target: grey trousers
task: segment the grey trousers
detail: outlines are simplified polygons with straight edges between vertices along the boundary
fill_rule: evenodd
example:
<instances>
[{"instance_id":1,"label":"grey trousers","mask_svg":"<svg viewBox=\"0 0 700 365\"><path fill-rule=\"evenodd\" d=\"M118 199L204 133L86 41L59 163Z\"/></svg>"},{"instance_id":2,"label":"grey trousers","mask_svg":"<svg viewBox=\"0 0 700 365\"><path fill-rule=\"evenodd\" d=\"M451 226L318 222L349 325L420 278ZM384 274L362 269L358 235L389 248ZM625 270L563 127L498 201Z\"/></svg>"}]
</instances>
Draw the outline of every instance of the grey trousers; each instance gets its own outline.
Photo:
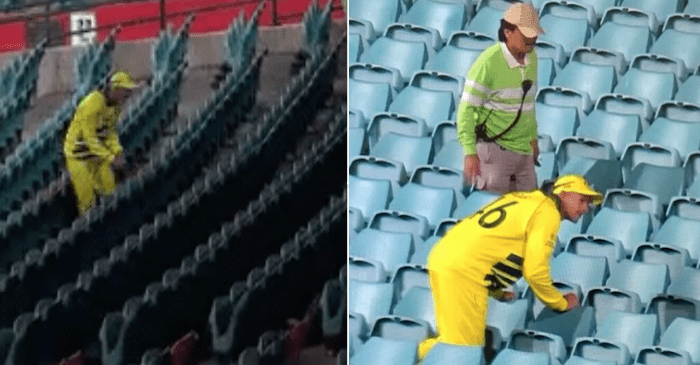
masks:
<instances>
[{"instance_id":1,"label":"grey trousers","mask_svg":"<svg viewBox=\"0 0 700 365\"><path fill-rule=\"evenodd\" d=\"M477 153L480 163L480 174L476 182L476 187L480 190L501 194L512 191L527 191L537 189L537 181L535 173L533 155L525 155L504 149L494 142L489 142L479 141L477 144Z\"/></svg>"}]
</instances>

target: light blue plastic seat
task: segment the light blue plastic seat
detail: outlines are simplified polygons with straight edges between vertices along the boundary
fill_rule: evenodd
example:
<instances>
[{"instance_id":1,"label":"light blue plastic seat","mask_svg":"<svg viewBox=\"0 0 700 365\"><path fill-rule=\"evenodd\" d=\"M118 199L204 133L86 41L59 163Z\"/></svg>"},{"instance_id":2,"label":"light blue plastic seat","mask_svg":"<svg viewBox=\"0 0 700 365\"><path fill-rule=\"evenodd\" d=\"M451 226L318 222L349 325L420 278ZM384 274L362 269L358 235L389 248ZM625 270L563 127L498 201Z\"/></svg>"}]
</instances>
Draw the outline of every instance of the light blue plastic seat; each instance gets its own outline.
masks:
<instances>
[{"instance_id":1,"label":"light blue plastic seat","mask_svg":"<svg viewBox=\"0 0 700 365\"><path fill-rule=\"evenodd\" d=\"M361 62L377 64L388 67L391 67L399 71L405 83L408 83L415 72L421 70L432 57L434 53L433 49L428 47L424 42L412 42L397 40L386 37L380 37L364 52L360 58Z\"/></svg>"},{"instance_id":2,"label":"light blue plastic seat","mask_svg":"<svg viewBox=\"0 0 700 365\"><path fill-rule=\"evenodd\" d=\"M395 92L403 88L403 81L400 72L396 69L376 64L366 63L351 63L348 68L348 79L359 81L378 83L386 83L391 86L392 98L395 96Z\"/></svg>"},{"instance_id":3,"label":"light blue plastic seat","mask_svg":"<svg viewBox=\"0 0 700 365\"><path fill-rule=\"evenodd\" d=\"M621 158L623 179L625 182L629 179L632 169L642 164L669 167L679 167L682 160L677 149L657 144L653 144L646 142L630 143L625 149ZM660 124L664 124L663 120Z\"/></svg>"},{"instance_id":4,"label":"light blue plastic seat","mask_svg":"<svg viewBox=\"0 0 700 365\"><path fill-rule=\"evenodd\" d=\"M413 264L404 264L397 268L391 279L391 282L394 287L394 303L403 298L404 295L413 287L417 287L430 288L428 275L428 271L425 266Z\"/></svg>"},{"instance_id":5,"label":"light blue plastic seat","mask_svg":"<svg viewBox=\"0 0 700 365\"><path fill-rule=\"evenodd\" d=\"M647 305L652 298L657 294L663 294L670 282L668 269L665 265L649 264L627 260L623 260L611 268L611 274L605 285L612 288L629 290L638 294L640 298L642 305Z\"/></svg>"},{"instance_id":6,"label":"light blue plastic seat","mask_svg":"<svg viewBox=\"0 0 700 365\"><path fill-rule=\"evenodd\" d=\"M426 217L431 228L433 230L442 219L451 217L457 205L457 200L454 190L449 188L437 188L424 186L414 183L408 183L396 193L394 198L390 205L390 209L400 211L414 213Z\"/></svg>"},{"instance_id":7,"label":"light blue plastic seat","mask_svg":"<svg viewBox=\"0 0 700 365\"><path fill-rule=\"evenodd\" d=\"M556 146L566 137L573 136L579 123L579 115L576 108L572 107L552 105L537 102L536 109L536 116L538 123L538 135L548 135Z\"/></svg>"},{"instance_id":8,"label":"light blue plastic seat","mask_svg":"<svg viewBox=\"0 0 700 365\"><path fill-rule=\"evenodd\" d=\"M445 42L453 32L461 30L468 21L466 3L448 3L429 0L417 0L412 5L408 12L401 17L401 21L413 24L432 28L437 30Z\"/></svg>"},{"instance_id":9,"label":"light blue plastic seat","mask_svg":"<svg viewBox=\"0 0 700 365\"><path fill-rule=\"evenodd\" d=\"M628 348L633 358L640 348L653 345L657 340L659 336L658 321L656 316L652 314L637 314L617 311L613 311L597 326L596 337L606 340L625 344Z\"/></svg>"},{"instance_id":10,"label":"light blue plastic seat","mask_svg":"<svg viewBox=\"0 0 700 365\"><path fill-rule=\"evenodd\" d=\"M367 153L367 149L366 132L364 128L348 128L348 153L349 163L353 158Z\"/></svg>"},{"instance_id":11,"label":"light blue plastic seat","mask_svg":"<svg viewBox=\"0 0 700 365\"><path fill-rule=\"evenodd\" d=\"M562 45L566 55L569 55L578 47L584 46L593 33L592 24L590 21L594 16L593 9L577 3L561 1L549 1L542 6L540 13L540 25L547 32L539 37L541 40Z\"/></svg>"},{"instance_id":12,"label":"light blue plastic seat","mask_svg":"<svg viewBox=\"0 0 700 365\"><path fill-rule=\"evenodd\" d=\"M692 261L688 252L686 249L657 243L645 243L638 246L632 254L632 260L645 263L666 265L669 271L669 280L672 282L678 278L684 267L688 267L692 265Z\"/></svg>"},{"instance_id":13,"label":"light blue plastic seat","mask_svg":"<svg viewBox=\"0 0 700 365\"><path fill-rule=\"evenodd\" d=\"M543 352L532 352L520 351L508 348L506 348L499 352L491 364L494 365L510 365L514 364L525 365L550 365L551 361L549 355Z\"/></svg>"},{"instance_id":14,"label":"light blue plastic seat","mask_svg":"<svg viewBox=\"0 0 700 365\"><path fill-rule=\"evenodd\" d=\"M613 239L608 239L604 237L588 235L573 235L566 245L565 251L579 255L586 256L605 257L609 266L611 267L621 260L625 258L625 251L620 241Z\"/></svg>"},{"instance_id":15,"label":"light blue plastic seat","mask_svg":"<svg viewBox=\"0 0 700 365\"><path fill-rule=\"evenodd\" d=\"M700 126L697 122L700 117L700 106L679 102L667 102L660 106L655 119L652 124L639 138L639 142L647 142L673 148L677 150L680 156L681 160L685 160L688 155L700 148Z\"/></svg>"},{"instance_id":16,"label":"light blue plastic seat","mask_svg":"<svg viewBox=\"0 0 700 365\"><path fill-rule=\"evenodd\" d=\"M379 34L383 34L389 24L397 22L402 11L400 0L393 0L378 2L370 0L356 0L349 3L348 16L351 18L366 20L372 23L374 30Z\"/></svg>"},{"instance_id":17,"label":"light blue plastic seat","mask_svg":"<svg viewBox=\"0 0 700 365\"><path fill-rule=\"evenodd\" d=\"M353 280L348 280L349 295L348 312L353 314L361 319L362 324L367 331L373 326L374 322L378 317L389 314L391 308L393 289L390 283L375 283ZM362 332L359 336L364 339L364 335Z\"/></svg>"},{"instance_id":18,"label":"light blue plastic seat","mask_svg":"<svg viewBox=\"0 0 700 365\"><path fill-rule=\"evenodd\" d=\"M662 335L658 346L683 351L687 351L694 363L700 363L700 347L696 345L698 344L697 339L700 338L700 321L683 318L676 318Z\"/></svg>"},{"instance_id":19,"label":"light blue plastic seat","mask_svg":"<svg viewBox=\"0 0 700 365\"><path fill-rule=\"evenodd\" d=\"M507 345L507 348L521 351L537 353L539 352L547 354L553 363L559 362L563 362L567 354L565 345L563 339L558 336L544 332L529 330L514 330Z\"/></svg>"},{"instance_id":20,"label":"light blue plastic seat","mask_svg":"<svg viewBox=\"0 0 700 365\"><path fill-rule=\"evenodd\" d=\"M458 171L463 171L464 167L464 155L463 148L460 142L457 139L448 141L437 151L433 161L433 165L449 168Z\"/></svg>"},{"instance_id":21,"label":"light blue plastic seat","mask_svg":"<svg viewBox=\"0 0 700 365\"><path fill-rule=\"evenodd\" d=\"M555 164L556 156L555 152L551 151L547 152L542 152L542 150L538 156L538 161L541 166L535 166L535 170L537 178L537 183L538 187L542 187L545 180L549 180L555 177L556 172L556 168Z\"/></svg>"},{"instance_id":22,"label":"light blue plastic seat","mask_svg":"<svg viewBox=\"0 0 700 365\"><path fill-rule=\"evenodd\" d=\"M637 141L642 132L642 127L641 118L637 115L630 115L611 113L601 109L596 108L587 116L582 120L579 127L576 132L577 136L595 139L596 140L609 142L612 146L618 159L621 157L625 147L629 144Z\"/></svg>"},{"instance_id":23,"label":"light blue plastic seat","mask_svg":"<svg viewBox=\"0 0 700 365\"><path fill-rule=\"evenodd\" d=\"M553 81L557 75L557 72L554 61L550 58L538 58L538 76L537 81L538 83L537 87L540 88L553 85Z\"/></svg>"},{"instance_id":24,"label":"light blue plastic seat","mask_svg":"<svg viewBox=\"0 0 700 365\"><path fill-rule=\"evenodd\" d=\"M432 294L429 288L415 286L410 288L396 304L393 309L392 314L413 319L424 321L429 324L433 334L435 333L436 327L436 322Z\"/></svg>"},{"instance_id":25,"label":"light blue plastic seat","mask_svg":"<svg viewBox=\"0 0 700 365\"><path fill-rule=\"evenodd\" d=\"M698 0L688 0L684 12L690 14L700 14L700 1Z\"/></svg>"},{"instance_id":26,"label":"light blue plastic seat","mask_svg":"<svg viewBox=\"0 0 700 365\"><path fill-rule=\"evenodd\" d=\"M410 182L425 186L439 188L448 188L454 191L457 204L460 204L465 198L465 185L463 179L463 172L438 166L431 165L418 167L414 172L410 180Z\"/></svg>"},{"instance_id":27,"label":"light blue plastic seat","mask_svg":"<svg viewBox=\"0 0 700 365\"><path fill-rule=\"evenodd\" d=\"M658 201L663 207L667 207L671 199L675 196L681 195L683 190L684 171L682 167L678 167L658 166L644 163L640 163L633 168L625 182L623 188L635 190L650 193L658 197Z\"/></svg>"},{"instance_id":28,"label":"light blue plastic seat","mask_svg":"<svg viewBox=\"0 0 700 365\"><path fill-rule=\"evenodd\" d=\"M630 68L624 76L622 76L614 90L614 93L629 95L644 99L648 101L653 109L658 108L663 102L672 100L678 87L678 80L675 71L677 68L678 62L666 57L650 54L644 54L636 57L632 60Z\"/></svg>"},{"instance_id":29,"label":"light blue plastic seat","mask_svg":"<svg viewBox=\"0 0 700 365\"><path fill-rule=\"evenodd\" d=\"M663 31L650 49L650 53L658 54L681 60L684 64L685 69L684 76L690 73L700 65L700 16L687 14L674 14L665 19ZM684 47L678 47L681 43Z\"/></svg>"},{"instance_id":30,"label":"light blue plastic seat","mask_svg":"<svg viewBox=\"0 0 700 365\"><path fill-rule=\"evenodd\" d=\"M415 137L402 135L391 132L384 135L377 141L375 145L370 147L370 156L387 159L403 163L406 172L410 175L419 166L428 164L430 160L432 152L432 142L430 137Z\"/></svg>"},{"instance_id":31,"label":"light blue plastic seat","mask_svg":"<svg viewBox=\"0 0 700 365\"><path fill-rule=\"evenodd\" d=\"M372 228L384 231L404 233L410 233L413 237L415 243L425 241L430 234L429 224L426 218L420 215L405 212L393 211L385 211L377 212L371 219L368 228Z\"/></svg>"},{"instance_id":32,"label":"light blue plastic seat","mask_svg":"<svg viewBox=\"0 0 700 365\"><path fill-rule=\"evenodd\" d=\"M459 222L453 218L448 218L439 223L433 235L426 239L422 244L418 244L416 250L410 259L410 263L415 264L423 265L423 266L427 265L427 259L431 250L438 241L453 227Z\"/></svg>"},{"instance_id":33,"label":"light blue plastic seat","mask_svg":"<svg viewBox=\"0 0 700 365\"><path fill-rule=\"evenodd\" d=\"M366 128L367 121L366 121L362 112L358 110L352 109L351 108L348 112L349 118L348 123L348 127L351 128Z\"/></svg>"},{"instance_id":34,"label":"light blue plastic seat","mask_svg":"<svg viewBox=\"0 0 700 365\"><path fill-rule=\"evenodd\" d=\"M408 182L408 176L402 163L395 161L369 156L359 156L352 159L348 171L348 175L364 179L383 180L387 180L391 183L390 196L390 200L393 199L393 194L399 190L399 188ZM365 219L369 219L373 215L365 215Z\"/></svg>"},{"instance_id":35,"label":"light blue plastic seat","mask_svg":"<svg viewBox=\"0 0 700 365\"><path fill-rule=\"evenodd\" d=\"M591 186L595 189L603 192L609 189L618 187L622 184L621 163L616 157L615 150L609 142L605 141L599 141L582 137L564 137L557 148L556 155L557 170L559 175L572 174L577 174L585 177Z\"/></svg>"},{"instance_id":36,"label":"light blue plastic seat","mask_svg":"<svg viewBox=\"0 0 700 365\"><path fill-rule=\"evenodd\" d=\"M441 49L443 45L443 41L439 33L436 29L415 24L401 22L399 23L391 24L387 29L383 36L392 39L412 43L423 43L428 47L428 51L431 56L434 55L437 50Z\"/></svg>"},{"instance_id":37,"label":"light blue plastic seat","mask_svg":"<svg viewBox=\"0 0 700 365\"><path fill-rule=\"evenodd\" d=\"M498 329L504 341L510 337L514 330L519 329L525 329L526 320L528 319L529 303L528 299L521 299L510 302L502 302L490 297L489 300L486 321L487 325Z\"/></svg>"},{"instance_id":38,"label":"light blue plastic seat","mask_svg":"<svg viewBox=\"0 0 700 365\"><path fill-rule=\"evenodd\" d=\"M579 255L567 252L563 252L551 260L551 274L552 280L579 285L583 292L587 292L590 288L603 285L609 273L606 258L602 257L594 257Z\"/></svg>"},{"instance_id":39,"label":"light blue plastic seat","mask_svg":"<svg viewBox=\"0 0 700 365\"><path fill-rule=\"evenodd\" d=\"M348 178L348 206L359 209L363 217L371 217L378 211L387 209L389 202L393 199L391 183L387 180L364 179L350 175Z\"/></svg>"},{"instance_id":40,"label":"light blue plastic seat","mask_svg":"<svg viewBox=\"0 0 700 365\"><path fill-rule=\"evenodd\" d=\"M366 20L357 19L353 18L348 18L348 31L349 35L359 35L361 38L361 45L362 49L367 49L370 43L374 41L379 34L377 34L372 23ZM354 61L352 60L349 62L354 62L358 60L356 59Z\"/></svg>"},{"instance_id":41,"label":"light blue plastic seat","mask_svg":"<svg viewBox=\"0 0 700 365\"><path fill-rule=\"evenodd\" d=\"M681 217L674 215L668 217L657 233L654 238L654 242L671 246L687 250L692 260L696 260L700 259L700 238L696 235L688 235L687 232L693 232L700 228L700 221Z\"/></svg>"},{"instance_id":42,"label":"light blue plastic seat","mask_svg":"<svg viewBox=\"0 0 700 365\"><path fill-rule=\"evenodd\" d=\"M630 290L620 289L607 286L592 288L588 291L582 301L582 305L590 306L594 308L594 315L596 324L602 323L609 314L615 311L619 311L631 313L641 313L644 308L638 294Z\"/></svg>"},{"instance_id":43,"label":"light blue plastic seat","mask_svg":"<svg viewBox=\"0 0 700 365\"><path fill-rule=\"evenodd\" d=\"M421 363L422 365L457 364L483 365L484 363L483 347L469 346L461 346L442 343L437 343L428 353L425 358Z\"/></svg>"},{"instance_id":44,"label":"light blue plastic seat","mask_svg":"<svg viewBox=\"0 0 700 365\"><path fill-rule=\"evenodd\" d=\"M420 137L424 137L428 136L429 132L424 120L421 118L405 115L393 113L379 113L373 117L367 129L369 146L373 148L380 139L380 138L389 133L394 133L406 136Z\"/></svg>"},{"instance_id":45,"label":"light blue plastic seat","mask_svg":"<svg viewBox=\"0 0 700 365\"><path fill-rule=\"evenodd\" d=\"M354 62L358 61L364 50L364 47L361 36L358 34L349 34L348 45L348 56L349 62Z\"/></svg>"},{"instance_id":46,"label":"light blue plastic seat","mask_svg":"<svg viewBox=\"0 0 700 365\"><path fill-rule=\"evenodd\" d=\"M625 249L626 254L631 254L634 248L635 243L647 241L653 231L653 227L650 214L645 212L630 212L617 210L607 207L603 207L594 217L587 229L585 233L588 235L600 236L620 241Z\"/></svg>"},{"instance_id":47,"label":"light blue plastic seat","mask_svg":"<svg viewBox=\"0 0 700 365\"><path fill-rule=\"evenodd\" d=\"M390 112L423 118L431 132L437 124L445 120L449 120L456 108L454 95L452 92L443 90L433 90L421 87L418 79L413 79L410 85L398 94L395 100L389 107Z\"/></svg>"},{"instance_id":48,"label":"light blue plastic seat","mask_svg":"<svg viewBox=\"0 0 700 365\"><path fill-rule=\"evenodd\" d=\"M617 74L622 71L624 60L620 57L606 50L602 50L582 47L574 50L571 59L565 67L559 72L552 82L552 85L586 92L591 100L596 100L601 96L612 92L613 88L617 82Z\"/></svg>"},{"instance_id":49,"label":"light blue plastic seat","mask_svg":"<svg viewBox=\"0 0 700 365\"><path fill-rule=\"evenodd\" d=\"M373 260L381 262L388 274L394 273L398 267L408 262L408 259L413 250L413 238L411 234L407 233L388 232L370 228L366 228L358 233L354 243L349 249L350 255Z\"/></svg>"},{"instance_id":50,"label":"light blue plastic seat","mask_svg":"<svg viewBox=\"0 0 700 365\"><path fill-rule=\"evenodd\" d=\"M636 359L634 365L671 364L688 365L692 365L693 363L688 353L684 351L678 351L674 349L665 348L658 346L645 348L640 350Z\"/></svg>"},{"instance_id":51,"label":"light blue plastic seat","mask_svg":"<svg viewBox=\"0 0 700 365\"><path fill-rule=\"evenodd\" d=\"M647 53L653 42L653 36L649 27L650 22L648 14L634 9L619 7L609 7L603 9L601 25L595 34L588 43L588 46L618 52L624 56L626 62L630 62L636 55L640 54Z\"/></svg>"},{"instance_id":52,"label":"light blue plastic seat","mask_svg":"<svg viewBox=\"0 0 700 365\"><path fill-rule=\"evenodd\" d=\"M418 87L422 89L437 91L447 91L451 92L455 101L455 105L458 105L464 88L465 80L464 76L460 75L454 75L433 71L419 71L414 74L409 85ZM437 121L432 125L435 126L442 121Z\"/></svg>"},{"instance_id":53,"label":"light blue plastic seat","mask_svg":"<svg viewBox=\"0 0 700 365\"><path fill-rule=\"evenodd\" d=\"M452 141L457 141L457 127L455 121L443 121L438 124L433 130L432 134L433 144L434 151L437 153L448 143Z\"/></svg>"},{"instance_id":54,"label":"light blue plastic seat","mask_svg":"<svg viewBox=\"0 0 700 365\"><path fill-rule=\"evenodd\" d=\"M614 361L602 361L589 359L578 356L573 355L563 364L566 365L615 365L618 363Z\"/></svg>"},{"instance_id":55,"label":"light blue plastic seat","mask_svg":"<svg viewBox=\"0 0 700 365\"><path fill-rule=\"evenodd\" d=\"M607 95L601 96L595 104L595 110L600 110L608 113L624 115L635 115L639 117L642 124L642 131L646 130L654 116L655 111L652 107L650 102L643 98L630 95L616 94L609 94Z\"/></svg>"},{"instance_id":56,"label":"light blue plastic seat","mask_svg":"<svg viewBox=\"0 0 700 365\"><path fill-rule=\"evenodd\" d=\"M680 84L677 92L674 99L676 101L680 101L697 105L700 105L700 75L696 72L695 74L687 78L684 82Z\"/></svg>"},{"instance_id":57,"label":"light blue plastic seat","mask_svg":"<svg viewBox=\"0 0 700 365\"><path fill-rule=\"evenodd\" d=\"M375 364L398 365L406 365L415 364L417 357L418 341L403 341L388 339L380 337L370 337L367 341L360 349L355 351L354 356L350 358L350 363L356 365L371 365Z\"/></svg>"},{"instance_id":58,"label":"light blue plastic seat","mask_svg":"<svg viewBox=\"0 0 700 365\"><path fill-rule=\"evenodd\" d=\"M446 44L425 66L425 70L441 72L456 76L466 77L469 69L473 63L483 51L485 49L493 44L496 40L486 35L473 32L459 31L452 34Z\"/></svg>"},{"instance_id":59,"label":"light blue plastic seat","mask_svg":"<svg viewBox=\"0 0 700 365\"><path fill-rule=\"evenodd\" d=\"M385 283L387 278L387 274L382 263L378 261L370 259L359 257L350 256L348 266L348 275L351 280L380 283Z\"/></svg>"},{"instance_id":60,"label":"light blue plastic seat","mask_svg":"<svg viewBox=\"0 0 700 365\"><path fill-rule=\"evenodd\" d=\"M500 25L500 21L509 4L507 1L497 0L491 0L489 1L479 1L476 14L465 28L465 30L471 31L484 34L494 39L498 39L498 30Z\"/></svg>"},{"instance_id":61,"label":"light blue plastic seat","mask_svg":"<svg viewBox=\"0 0 700 365\"><path fill-rule=\"evenodd\" d=\"M376 321L370 334L370 338L375 337L379 337L387 339L392 339L402 341L422 341L428 337L430 333L430 329L428 324L422 321L418 321L411 318L390 315L379 317Z\"/></svg>"},{"instance_id":62,"label":"light blue plastic seat","mask_svg":"<svg viewBox=\"0 0 700 365\"><path fill-rule=\"evenodd\" d=\"M663 23L667 18L670 15L674 13L682 12L681 3L677 0L664 1L658 0L645 1L635 0L621 0L620 6L632 8L641 9L655 16L659 23Z\"/></svg>"},{"instance_id":63,"label":"light blue plastic seat","mask_svg":"<svg viewBox=\"0 0 700 365\"><path fill-rule=\"evenodd\" d=\"M387 111L393 99L391 86L387 83L366 82L357 80L348 79L348 87L349 93L348 98L349 108L361 111L366 118L371 120L375 114Z\"/></svg>"}]
</instances>

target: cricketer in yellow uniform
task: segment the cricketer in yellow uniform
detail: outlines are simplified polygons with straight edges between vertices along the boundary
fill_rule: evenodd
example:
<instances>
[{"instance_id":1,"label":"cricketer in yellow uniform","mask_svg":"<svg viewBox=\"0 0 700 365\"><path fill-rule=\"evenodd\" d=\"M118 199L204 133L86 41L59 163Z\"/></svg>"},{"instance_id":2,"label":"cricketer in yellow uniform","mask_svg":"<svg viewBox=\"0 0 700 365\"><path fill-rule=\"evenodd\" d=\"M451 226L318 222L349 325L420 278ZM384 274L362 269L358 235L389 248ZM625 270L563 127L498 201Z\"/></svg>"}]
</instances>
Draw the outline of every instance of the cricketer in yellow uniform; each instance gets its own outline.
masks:
<instances>
[{"instance_id":1,"label":"cricketer in yellow uniform","mask_svg":"<svg viewBox=\"0 0 700 365\"><path fill-rule=\"evenodd\" d=\"M588 210L588 203L600 204L603 196L591 188L582 177L575 175L564 175L555 182L551 194L540 190L507 193L457 224L436 244L429 255L427 264L436 318L438 337L425 340L419 345L419 358L423 358L437 341L455 345L484 346L488 297L504 298L504 291L523 275L536 297L548 307L560 311L565 311L569 306L568 300L553 286L550 274L549 260L556 243L556 237L562 217L575 221Z\"/></svg>"},{"instance_id":2,"label":"cricketer in yellow uniform","mask_svg":"<svg viewBox=\"0 0 700 365\"><path fill-rule=\"evenodd\" d=\"M78 105L66 133L63 146L63 150L67 168L69 172L78 203L78 210L81 215L91 208L94 203L97 195L108 195L114 192L116 186L111 166L115 159L122 154L122 147L119 142L116 127L120 114L120 102L124 101L129 95L128 91L136 86L133 80L125 71L117 71L111 77L108 87L104 90L94 90L82 99Z\"/></svg>"}]
</instances>

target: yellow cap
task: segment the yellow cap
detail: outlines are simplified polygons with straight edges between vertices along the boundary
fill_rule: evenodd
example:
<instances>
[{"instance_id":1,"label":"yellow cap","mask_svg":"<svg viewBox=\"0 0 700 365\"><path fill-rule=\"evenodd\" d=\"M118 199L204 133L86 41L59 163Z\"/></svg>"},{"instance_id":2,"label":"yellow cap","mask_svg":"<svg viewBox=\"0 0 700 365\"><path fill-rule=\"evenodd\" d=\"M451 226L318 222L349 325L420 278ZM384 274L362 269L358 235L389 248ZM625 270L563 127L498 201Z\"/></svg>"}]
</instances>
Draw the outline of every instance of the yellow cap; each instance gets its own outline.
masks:
<instances>
[{"instance_id":1,"label":"yellow cap","mask_svg":"<svg viewBox=\"0 0 700 365\"><path fill-rule=\"evenodd\" d=\"M125 71L117 71L112 74L110 81L113 89L132 89L136 87L135 83L131 76Z\"/></svg>"},{"instance_id":2,"label":"yellow cap","mask_svg":"<svg viewBox=\"0 0 700 365\"><path fill-rule=\"evenodd\" d=\"M518 2L511 5L506 11L503 18L505 21L518 27L525 37L529 38L533 38L542 34L544 34L544 30L539 26L539 16L532 3L529 2L525 3Z\"/></svg>"},{"instance_id":3,"label":"yellow cap","mask_svg":"<svg viewBox=\"0 0 700 365\"><path fill-rule=\"evenodd\" d=\"M591 188L585 179L579 175L562 175L554 182L552 193L557 194L564 192L572 192L593 197L591 202L598 206L603 201L603 195Z\"/></svg>"}]
</instances>

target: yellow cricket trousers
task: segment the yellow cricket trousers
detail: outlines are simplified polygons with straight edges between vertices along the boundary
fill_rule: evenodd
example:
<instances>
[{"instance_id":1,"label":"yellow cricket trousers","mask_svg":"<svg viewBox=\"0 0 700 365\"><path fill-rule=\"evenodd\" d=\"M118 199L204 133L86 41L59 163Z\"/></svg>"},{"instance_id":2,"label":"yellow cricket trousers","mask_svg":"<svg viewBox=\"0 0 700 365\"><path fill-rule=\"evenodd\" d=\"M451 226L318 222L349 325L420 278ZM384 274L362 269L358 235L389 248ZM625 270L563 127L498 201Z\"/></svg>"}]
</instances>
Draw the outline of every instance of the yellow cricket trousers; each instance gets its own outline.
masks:
<instances>
[{"instance_id":1,"label":"yellow cricket trousers","mask_svg":"<svg viewBox=\"0 0 700 365\"><path fill-rule=\"evenodd\" d=\"M488 291L484 286L467 279L458 272L436 268L429 271L429 277L435 312L437 329L437 337L427 339L419 344L418 356L421 361L437 342L441 342L454 345L483 346L485 341L486 320L488 300Z\"/></svg>"},{"instance_id":2,"label":"yellow cricket trousers","mask_svg":"<svg viewBox=\"0 0 700 365\"><path fill-rule=\"evenodd\" d=\"M110 167L110 163L103 161L98 162L87 159L66 158L66 166L70 174L73 187L76 195L79 214L83 214L92 207L96 199L96 195L109 195L113 193L116 188L114 177Z\"/></svg>"}]
</instances>

